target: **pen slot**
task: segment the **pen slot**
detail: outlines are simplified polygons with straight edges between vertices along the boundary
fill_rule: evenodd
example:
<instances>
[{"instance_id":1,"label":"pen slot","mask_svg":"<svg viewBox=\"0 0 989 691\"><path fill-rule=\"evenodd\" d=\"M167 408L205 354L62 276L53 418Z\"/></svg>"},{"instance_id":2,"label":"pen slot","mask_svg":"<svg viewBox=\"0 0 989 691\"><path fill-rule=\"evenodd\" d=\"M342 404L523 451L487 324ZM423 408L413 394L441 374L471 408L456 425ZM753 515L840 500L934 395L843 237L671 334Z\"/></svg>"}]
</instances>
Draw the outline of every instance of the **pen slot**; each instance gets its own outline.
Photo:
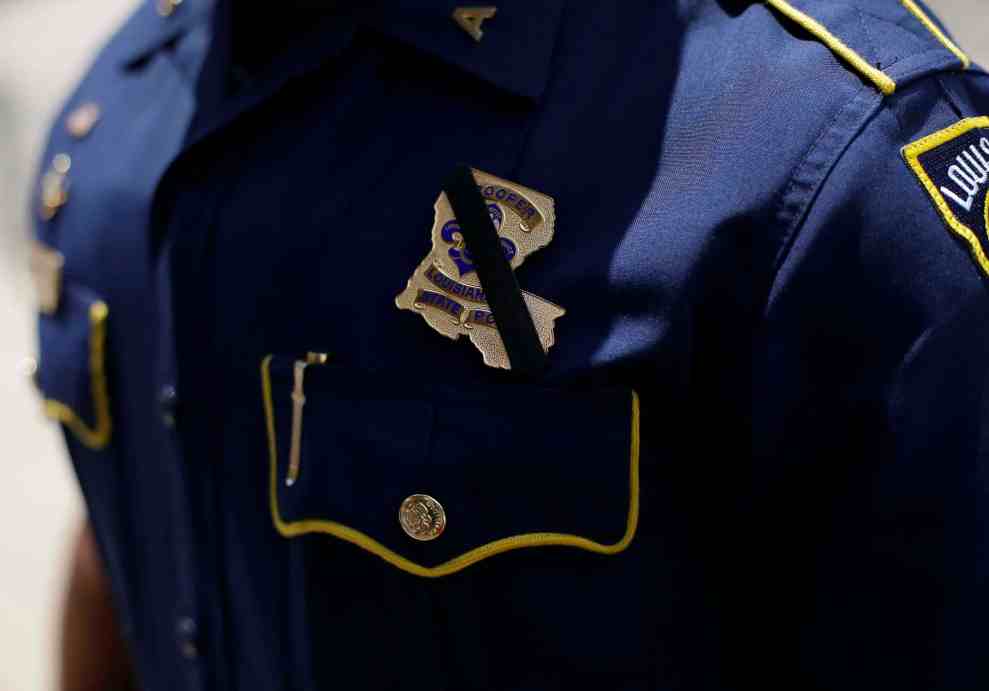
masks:
<instances>
[{"instance_id":1,"label":"pen slot","mask_svg":"<svg viewBox=\"0 0 989 691\"><path fill-rule=\"evenodd\" d=\"M308 366L313 365L321 366L327 362L328 358L327 354L310 352L305 359L295 360L293 370L293 389L291 394L292 406L292 418L289 463L285 479L286 486L291 487L296 483L299 477L301 466L301 449L303 416L306 399L304 389L305 372Z\"/></svg>"}]
</instances>

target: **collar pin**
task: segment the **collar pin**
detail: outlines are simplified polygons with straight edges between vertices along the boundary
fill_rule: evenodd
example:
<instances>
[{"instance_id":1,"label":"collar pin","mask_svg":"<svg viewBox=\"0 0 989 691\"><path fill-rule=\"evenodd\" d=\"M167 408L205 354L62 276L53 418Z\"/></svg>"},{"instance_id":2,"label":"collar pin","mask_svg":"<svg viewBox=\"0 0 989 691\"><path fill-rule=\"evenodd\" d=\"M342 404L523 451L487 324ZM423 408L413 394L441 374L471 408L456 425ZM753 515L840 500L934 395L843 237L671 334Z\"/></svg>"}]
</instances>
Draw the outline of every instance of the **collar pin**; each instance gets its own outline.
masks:
<instances>
[{"instance_id":1,"label":"collar pin","mask_svg":"<svg viewBox=\"0 0 989 691\"><path fill-rule=\"evenodd\" d=\"M459 7L454 10L452 17L457 24L477 42L480 42L483 37L482 25L485 20L494 17L497 11L497 7L493 6L473 6L469 7Z\"/></svg>"}]
</instances>

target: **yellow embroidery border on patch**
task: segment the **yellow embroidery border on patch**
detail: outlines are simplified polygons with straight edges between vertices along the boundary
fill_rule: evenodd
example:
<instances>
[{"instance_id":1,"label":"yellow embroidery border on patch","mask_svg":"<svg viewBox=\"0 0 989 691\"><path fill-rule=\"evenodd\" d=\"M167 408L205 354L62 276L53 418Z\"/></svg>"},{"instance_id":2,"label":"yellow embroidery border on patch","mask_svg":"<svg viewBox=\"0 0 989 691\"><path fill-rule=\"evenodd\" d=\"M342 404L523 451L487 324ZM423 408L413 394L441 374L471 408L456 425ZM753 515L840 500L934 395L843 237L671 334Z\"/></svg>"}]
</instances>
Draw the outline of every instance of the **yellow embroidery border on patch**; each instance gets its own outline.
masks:
<instances>
[{"instance_id":1,"label":"yellow embroidery border on patch","mask_svg":"<svg viewBox=\"0 0 989 691\"><path fill-rule=\"evenodd\" d=\"M106 302L98 301L90 305L89 369L91 393L93 402L95 419L93 425L86 423L80 414L63 402L53 399L44 399L43 404L43 413L48 417L62 422L77 438L83 445L93 450L101 450L109 444L112 427L105 364L106 323L109 312Z\"/></svg>"},{"instance_id":2,"label":"yellow embroidery border on patch","mask_svg":"<svg viewBox=\"0 0 989 691\"><path fill-rule=\"evenodd\" d=\"M480 561L505 552L526 548L559 546L576 548L604 555L615 555L627 549L636 534L639 516L640 483L639 474L639 399L636 392L632 391L631 410L630 469L629 474L630 495L625 534L617 543L603 544L581 536L548 532L523 534L504 538L482 545L434 567L429 567L413 562L352 527L329 520L309 519L285 521L280 512L277 493L278 469L278 458L270 368L273 355L268 355L261 362L261 382L269 449L269 499L272 521L279 534L286 538L292 538L311 533L327 534L353 544L377 556L398 569L422 578L438 578L456 573Z\"/></svg>"},{"instance_id":3,"label":"yellow embroidery border on patch","mask_svg":"<svg viewBox=\"0 0 989 691\"><path fill-rule=\"evenodd\" d=\"M909 166L932 198L941 216L953 232L966 241L974 258L985 273L989 276L989 260L978 238L977 233L959 220L952 211L937 186L930 177L919 160L920 156L949 142L977 128L989 128L989 117L983 116L964 119L949 127L934 133L908 145L902 149L902 153Z\"/></svg>"}]
</instances>

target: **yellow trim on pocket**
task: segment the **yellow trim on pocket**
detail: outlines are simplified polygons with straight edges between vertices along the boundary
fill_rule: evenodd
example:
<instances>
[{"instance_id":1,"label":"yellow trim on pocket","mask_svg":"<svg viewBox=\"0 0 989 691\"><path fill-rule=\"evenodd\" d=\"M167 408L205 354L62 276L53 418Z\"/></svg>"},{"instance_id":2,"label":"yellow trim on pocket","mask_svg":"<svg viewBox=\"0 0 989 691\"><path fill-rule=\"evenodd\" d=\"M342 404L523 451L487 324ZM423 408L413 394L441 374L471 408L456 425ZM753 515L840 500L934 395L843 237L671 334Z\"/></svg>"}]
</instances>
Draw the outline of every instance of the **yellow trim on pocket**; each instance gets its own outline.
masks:
<instances>
[{"instance_id":1,"label":"yellow trim on pocket","mask_svg":"<svg viewBox=\"0 0 989 691\"><path fill-rule=\"evenodd\" d=\"M765 0L766 4L770 6L802 27L815 37L872 83L886 96L895 93L896 83L884 73L872 65L855 51L825 28L822 24L784 0Z\"/></svg>"},{"instance_id":2,"label":"yellow trim on pocket","mask_svg":"<svg viewBox=\"0 0 989 691\"><path fill-rule=\"evenodd\" d=\"M934 37L961 61L963 69L968 69L971 64L971 59L950 39L945 34L913 0L901 0L901 4L916 17Z\"/></svg>"},{"instance_id":3,"label":"yellow trim on pocket","mask_svg":"<svg viewBox=\"0 0 989 691\"><path fill-rule=\"evenodd\" d=\"M525 548L557 546L572 547L604 555L613 555L624 551L631 543L636 533L639 515L639 401L637 393L632 393L630 460L630 498L625 534L617 543L603 544L581 536L549 532L524 534L500 539L480 546L434 567L427 567L411 561L354 528L330 520L310 519L287 522L281 517L277 494L278 466L274 411L270 375L271 354L261 362L262 394L266 419L270 464L270 510L274 526L283 537L291 538L310 533L328 534L358 546L400 569L414 575L426 578L438 578L456 573L484 559L509 551Z\"/></svg>"},{"instance_id":4,"label":"yellow trim on pocket","mask_svg":"<svg viewBox=\"0 0 989 691\"><path fill-rule=\"evenodd\" d=\"M953 231L967 242L973 256L984 271L989 275L989 259L983 249L976 232L961 222L951 210L947 202L935 183L930 178L919 159L921 155L947 143L976 128L989 128L989 117L984 116L964 119L952 126L930 135L910 144L902 149L902 153L908 164L932 198L941 216Z\"/></svg>"},{"instance_id":5,"label":"yellow trim on pocket","mask_svg":"<svg viewBox=\"0 0 989 691\"><path fill-rule=\"evenodd\" d=\"M93 401L95 420L92 426L88 425L77 412L63 402L53 399L44 399L43 404L43 411L46 416L59 421L66 425L84 446L94 450L100 450L106 447L110 441L112 427L105 364L106 321L108 316L108 308L105 302L96 301L89 308L90 328L90 341L89 366L91 393Z\"/></svg>"}]
</instances>

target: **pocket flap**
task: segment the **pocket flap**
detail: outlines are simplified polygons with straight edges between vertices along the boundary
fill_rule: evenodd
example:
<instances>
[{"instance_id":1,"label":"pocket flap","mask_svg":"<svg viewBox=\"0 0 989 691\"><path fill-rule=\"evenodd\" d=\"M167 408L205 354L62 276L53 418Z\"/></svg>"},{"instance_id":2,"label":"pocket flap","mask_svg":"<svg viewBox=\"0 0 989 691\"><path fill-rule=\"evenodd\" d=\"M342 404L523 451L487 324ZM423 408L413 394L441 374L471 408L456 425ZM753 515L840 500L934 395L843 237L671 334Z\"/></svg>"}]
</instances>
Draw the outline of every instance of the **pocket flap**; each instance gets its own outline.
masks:
<instances>
[{"instance_id":1,"label":"pocket flap","mask_svg":"<svg viewBox=\"0 0 989 691\"><path fill-rule=\"evenodd\" d=\"M298 396L293 359L269 356L261 364L261 378L270 454L270 507L275 528L287 538L318 532L351 542L409 573L430 578L452 574L480 560L511 550L563 545L601 554L618 554L631 543L637 527L639 507L638 398L631 389L577 391L513 384L474 389L416 384L332 365L308 368L303 397ZM421 495L434 499L446 522L440 534L416 540L399 519L405 500ZM301 408L297 482L288 484L295 409Z\"/></svg>"},{"instance_id":2,"label":"pocket flap","mask_svg":"<svg viewBox=\"0 0 989 691\"><path fill-rule=\"evenodd\" d=\"M61 421L81 443L92 449L103 449L109 442L112 428L109 406L105 347L108 310L106 303L88 289L67 281L63 286L57 310L50 314L41 314L39 318L39 340L40 352L37 382L44 397L44 412L48 417Z\"/></svg>"}]
</instances>

